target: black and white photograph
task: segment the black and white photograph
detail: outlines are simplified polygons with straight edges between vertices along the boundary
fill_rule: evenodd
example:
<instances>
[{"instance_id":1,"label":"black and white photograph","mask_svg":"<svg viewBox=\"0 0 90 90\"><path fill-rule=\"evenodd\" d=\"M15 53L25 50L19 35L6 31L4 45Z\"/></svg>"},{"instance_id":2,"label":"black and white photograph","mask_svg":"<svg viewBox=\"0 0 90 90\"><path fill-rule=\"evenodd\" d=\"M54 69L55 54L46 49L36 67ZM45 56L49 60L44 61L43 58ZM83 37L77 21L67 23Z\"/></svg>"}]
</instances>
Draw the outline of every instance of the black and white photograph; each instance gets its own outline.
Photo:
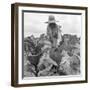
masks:
<instances>
[{"instance_id":1,"label":"black and white photograph","mask_svg":"<svg viewBox=\"0 0 90 90\"><path fill-rule=\"evenodd\" d=\"M67 14L61 13L56 14L52 13L46 13L46 14L41 12L37 13L33 12L34 13L27 11L29 12L24 12L24 50L24 71L23 76L26 77L38 77L53 76L57 76L80 75L81 70L80 66L81 67L80 45L81 35L81 14Z\"/></svg>"},{"instance_id":2,"label":"black and white photograph","mask_svg":"<svg viewBox=\"0 0 90 90\"><path fill-rule=\"evenodd\" d=\"M12 54L12 59L13 57L14 61L12 61L12 81L18 85L24 86L33 85L52 85L56 84L73 83L78 83L87 82L87 8L85 7L65 6L49 5L27 4L15 4L14 9L15 13L14 11L15 16L13 18L13 25L14 33L12 30L12 37L15 39L12 39L12 43L14 50ZM13 81L13 77L14 79L14 81ZM14 75L13 73L14 70Z\"/></svg>"}]
</instances>

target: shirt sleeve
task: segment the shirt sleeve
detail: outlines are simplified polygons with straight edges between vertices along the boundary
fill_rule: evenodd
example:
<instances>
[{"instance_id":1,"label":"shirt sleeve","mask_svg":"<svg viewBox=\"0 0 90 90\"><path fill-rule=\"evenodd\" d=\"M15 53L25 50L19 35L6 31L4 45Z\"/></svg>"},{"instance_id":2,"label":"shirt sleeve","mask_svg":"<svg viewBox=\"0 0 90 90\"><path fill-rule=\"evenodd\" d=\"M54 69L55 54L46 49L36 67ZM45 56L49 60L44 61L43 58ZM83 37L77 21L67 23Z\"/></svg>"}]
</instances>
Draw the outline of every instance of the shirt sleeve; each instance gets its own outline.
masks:
<instances>
[{"instance_id":1,"label":"shirt sleeve","mask_svg":"<svg viewBox=\"0 0 90 90\"><path fill-rule=\"evenodd\" d=\"M52 35L49 25L47 28L47 36L50 38Z\"/></svg>"}]
</instances>

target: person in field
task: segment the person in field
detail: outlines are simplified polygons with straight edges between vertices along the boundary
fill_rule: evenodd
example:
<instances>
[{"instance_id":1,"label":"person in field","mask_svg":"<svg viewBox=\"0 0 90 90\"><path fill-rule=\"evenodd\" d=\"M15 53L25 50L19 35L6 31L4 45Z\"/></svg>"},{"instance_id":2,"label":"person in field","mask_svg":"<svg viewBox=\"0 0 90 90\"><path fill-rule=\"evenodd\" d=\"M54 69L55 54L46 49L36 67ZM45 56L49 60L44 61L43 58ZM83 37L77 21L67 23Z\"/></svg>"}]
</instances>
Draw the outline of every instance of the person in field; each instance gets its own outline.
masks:
<instances>
[{"instance_id":1,"label":"person in field","mask_svg":"<svg viewBox=\"0 0 90 90\"><path fill-rule=\"evenodd\" d=\"M50 15L47 22L45 23L48 23L47 28L47 34L48 38L51 42L52 43L52 47L57 47L60 43L62 40L61 29L60 31L61 26L56 24L56 22L59 22L57 21L56 21L54 16L52 15Z\"/></svg>"}]
</instances>

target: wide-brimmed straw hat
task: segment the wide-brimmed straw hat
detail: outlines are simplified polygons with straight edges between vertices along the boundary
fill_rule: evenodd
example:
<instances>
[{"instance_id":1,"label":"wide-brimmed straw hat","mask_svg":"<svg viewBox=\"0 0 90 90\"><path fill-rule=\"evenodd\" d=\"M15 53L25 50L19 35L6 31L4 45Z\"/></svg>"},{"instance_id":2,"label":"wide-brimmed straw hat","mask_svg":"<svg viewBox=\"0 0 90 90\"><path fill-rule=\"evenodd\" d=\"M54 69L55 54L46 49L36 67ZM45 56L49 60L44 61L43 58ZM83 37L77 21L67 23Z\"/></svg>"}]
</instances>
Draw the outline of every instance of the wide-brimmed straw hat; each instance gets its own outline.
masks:
<instances>
[{"instance_id":1,"label":"wide-brimmed straw hat","mask_svg":"<svg viewBox=\"0 0 90 90\"><path fill-rule=\"evenodd\" d=\"M44 23L55 23L59 21L56 21L54 16L53 15L49 15L48 21Z\"/></svg>"}]
</instances>

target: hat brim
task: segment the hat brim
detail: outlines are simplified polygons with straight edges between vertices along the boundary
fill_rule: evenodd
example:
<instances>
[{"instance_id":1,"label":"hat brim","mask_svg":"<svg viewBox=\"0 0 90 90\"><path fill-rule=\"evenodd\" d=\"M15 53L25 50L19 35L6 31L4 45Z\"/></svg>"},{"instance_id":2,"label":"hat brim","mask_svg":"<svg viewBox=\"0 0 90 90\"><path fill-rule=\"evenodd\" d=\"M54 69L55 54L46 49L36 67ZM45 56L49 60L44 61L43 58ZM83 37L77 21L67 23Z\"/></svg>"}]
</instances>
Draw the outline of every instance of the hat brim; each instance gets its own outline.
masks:
<instances>
[{"instance_id":1,"label":"hat brim","mask_svg":"<svg viewBox=\"0 0 90 90\"><path fill-rule=\"evenodd\" d=\"M56 21L54 20L52 21L48 21L44 23L55 23L60 21Z\"/></svg>"}]
</instances>

